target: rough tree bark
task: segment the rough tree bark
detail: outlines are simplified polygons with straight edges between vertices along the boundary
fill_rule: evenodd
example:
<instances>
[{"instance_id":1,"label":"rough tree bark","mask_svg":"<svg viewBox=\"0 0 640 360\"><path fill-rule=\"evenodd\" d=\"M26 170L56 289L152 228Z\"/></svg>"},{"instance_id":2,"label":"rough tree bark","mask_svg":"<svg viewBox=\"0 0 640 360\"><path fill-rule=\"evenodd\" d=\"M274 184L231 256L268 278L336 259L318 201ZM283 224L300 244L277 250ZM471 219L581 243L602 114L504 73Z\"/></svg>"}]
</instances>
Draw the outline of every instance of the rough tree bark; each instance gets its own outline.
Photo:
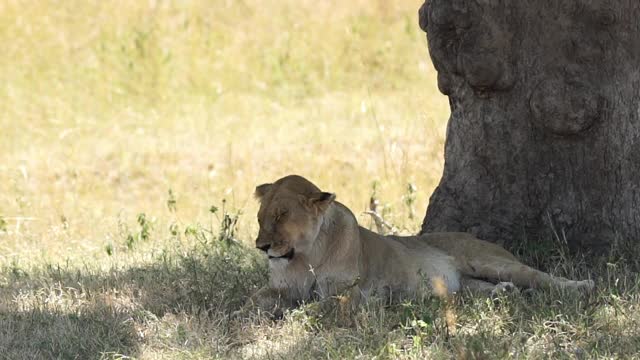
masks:
<instances>
[{"instance_id":1,"label":"rough tree bark","mask_svg":"<svg viewBox=\"0 0 640 360\"><path fill-rule=\"evenodd\" d=\"M432 196L421 231L468 231L481 238L510 244L520 239L549 236L553 226L557 233L563 233L571 247L584 250L605 247L616 239L640 241L640 0L427 0L419 11L420 26L427 34L431 58L438 73L439 90L449 97L451 109L445 151L445 167L441 182Z\"/></svg>"}]
</instances>

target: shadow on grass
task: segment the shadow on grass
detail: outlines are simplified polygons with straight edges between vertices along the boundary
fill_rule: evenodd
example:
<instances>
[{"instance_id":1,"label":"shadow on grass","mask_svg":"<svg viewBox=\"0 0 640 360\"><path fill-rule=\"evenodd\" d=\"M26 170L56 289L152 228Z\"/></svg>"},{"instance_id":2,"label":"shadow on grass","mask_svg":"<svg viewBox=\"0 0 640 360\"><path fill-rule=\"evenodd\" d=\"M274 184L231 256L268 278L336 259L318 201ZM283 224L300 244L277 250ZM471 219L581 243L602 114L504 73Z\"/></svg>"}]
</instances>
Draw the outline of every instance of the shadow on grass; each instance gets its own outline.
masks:
<instances>
[{"instance_id":1,"label":"shadow on grass","mask_svg":"<svg viewBox=\"0 0 640 360\"><path fill-rule=\"evenodd\" d=\"M120 354L135 354L138 349L138 338L130 314L115 311L107 307L98 307L80 312L65 313L47 310L32 310L24 312L6 311L0 312L0 358L11 359L28 359L32 358L51 359L91 359Z\"/></svg>"},{"instance_id":2,"label":"shadow on grass","mask_svg":"<svg viewBox=\"0 0 640 360\"><path fill-rule=\"evenodd\" d=\"M432 328L441 312L439 303L425 302L414 304L409 315L402 307L386 310L376 306L362 309L353 326L343 326L327 319L328 314L304 315L298 320L286 320L275 325L250 322L243 328L231 323L228 315L239 308L247 296L266 280L266 266L257 253L240 246L210 245L196 247L184 254L164 254L143 265L113 268L104 272L87 265L82 268L54 265L22 269L16 266L0 268L0 358L31 358L92 359L125 356L138 357L147 349L169 359L183 352L206 358L218 356L290 358L341 357L375 357L390 358L408 354L416 358L433 357L489 358L509 357L513 354L533 355L526 342L537 339L540 344L531 346L544 349L566 333L571 343L582 343L581 351L603 354L614 351L631 355L638 344L636 307L640 283L636 274L623 264L606 264L591 271L599 274L600 292L594 296L568 297L554 291L535 293L532 297L516 296L499 305L481 300L462 300L456 306L458 326L469 330L450 338L445 331ZM413 319L422 321L426 328L409 329L403 328ZM421 337L419 346L407 341L416 341L415 336ZM608 327L612 328L601 335L597 333ZM558 355L566 352L561 348L556 348Z\"/></svg>"},{"instance_id":3,"label":"shadow on grass","mask_svg":"<svg viewBox=\"0 0 640 360\"><path fill-rule=\"evenodd\" d=\"M161 255L151 263L133 267L113 268L108 271L100 271L87 266L81 269L52 265L27 269L8 267L0 270L0 358L41 358L88 359L138 355L141 347L154 334L144 334L162 326L161 319L167 314L184 316L189 319L208 319L211 324L205 331L224 332L229 330L222 323L229 324L228 315L239 308L246 298L266 277L266 269L255 253L239 246L230 246L223 248L195 248L186 255ZM185 336L196 335L199 330L191 331L183 327L190 326L188 320L185 325L177 323L173 332L176 343L185 342Z\"/></svg>"}]
</instances>

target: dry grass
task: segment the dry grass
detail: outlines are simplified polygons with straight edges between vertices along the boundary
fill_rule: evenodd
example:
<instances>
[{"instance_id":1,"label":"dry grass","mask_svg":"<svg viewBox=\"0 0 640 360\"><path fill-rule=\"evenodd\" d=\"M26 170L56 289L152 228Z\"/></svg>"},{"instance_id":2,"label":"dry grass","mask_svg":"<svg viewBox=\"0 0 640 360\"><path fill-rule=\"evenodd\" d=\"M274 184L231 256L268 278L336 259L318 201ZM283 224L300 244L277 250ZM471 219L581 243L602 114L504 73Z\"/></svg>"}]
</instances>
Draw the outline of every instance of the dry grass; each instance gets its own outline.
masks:
<instances>
[{"instance_id":1,"label":"dry grass","mask_svg":"<svg viewBox=\"0 0 640 360\"><path fill-rule=\"evenodd\" d=\"M0 256L6 259L30 257L63 258L77 254L83 258L100 259L105 245L118 242L117 222L132 223L138 211L154 216L162 229L173 220L164 205L170 188L179 200L179 217L186 222L208 221L207 206L226 197L230 206L254 214L257 207L251 196L254 185L291 173L301 174L338 193L340 199L354 209L364 210L373 180L380 182L379 193L383 199L400 199L409 181L419 186L416 203L418 214L424 211L430 193L441 173L443 136L448 110L446 99L436 92L434 71L428 59L425 40L416 25L416 3L406 1L387 6L385 2L331 2L293 1L85 2L36 2L6 1L0 4L0 34L4 55L0 61L0 127L0 192L1 214L18 235L0 245ZM252 215L241 218L242 239L249 239L256 230ZM17 225L17 217L30 218ZM403 208L398 200L392 206Z\"/></svg>"},{"instance_id":2,"label":"dry grass","mask_svg":"<svg viewBox=\"0 0 640 360\"><path fill-rule=\"evenodd\" d=\"M371 220L362 215L373 189L386 207L385 218L404 231L415 232L442 169L442 153L448 108L447 100L437 92L434 68L428 60L426 41L417 26L417 1L175 1L6 1L0 2L0 196L0 358L229 358L377 358L633 357L640 343L638 308L640 304L637 277L616 257L613 265L590 268L563 260L555 271L562 274L597 272L602 280L600 293L588 298L571 298L553 292L506 298L496 303L470 298L451 305L457 319L456 334L451 334L443 317L444 306L432 299L390 308L365 307L346 325L334 314L300 309L276 324L260 317L232 323L228 316L265 277L264 261L245 246L225 241L231 236L248 246L256 234L254 186L290 173L300 173L333 192L367 224ZM561 252L533 249L530 257L554 265ZM240 212L238 223L219 232L226 213L233 218ZM407 190L410 183L419 189L414 195Z\"/></svg>"}]
</instances>

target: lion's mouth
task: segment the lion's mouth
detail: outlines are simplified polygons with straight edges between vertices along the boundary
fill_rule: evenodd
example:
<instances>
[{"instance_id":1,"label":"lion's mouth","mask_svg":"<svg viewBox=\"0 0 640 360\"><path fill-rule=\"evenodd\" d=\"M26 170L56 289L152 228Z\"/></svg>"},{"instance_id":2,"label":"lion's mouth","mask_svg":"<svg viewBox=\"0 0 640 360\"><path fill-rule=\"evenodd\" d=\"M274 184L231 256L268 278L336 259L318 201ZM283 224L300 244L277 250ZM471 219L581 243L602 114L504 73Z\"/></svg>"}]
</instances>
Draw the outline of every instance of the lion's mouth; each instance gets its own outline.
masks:
<instances>
[{"instance_id":1,"label":"lion's mouth","mask_svg":"<svg viewBox=\"0 0 640 360\"><path fill-rule=\"evenodd\" d=\"M269 260L274 259L282 259L291 260L293 257L295 252L293 248L291 248L288 252L281 256L274 256L268 255Z\"/></svg>"}]
</instances>

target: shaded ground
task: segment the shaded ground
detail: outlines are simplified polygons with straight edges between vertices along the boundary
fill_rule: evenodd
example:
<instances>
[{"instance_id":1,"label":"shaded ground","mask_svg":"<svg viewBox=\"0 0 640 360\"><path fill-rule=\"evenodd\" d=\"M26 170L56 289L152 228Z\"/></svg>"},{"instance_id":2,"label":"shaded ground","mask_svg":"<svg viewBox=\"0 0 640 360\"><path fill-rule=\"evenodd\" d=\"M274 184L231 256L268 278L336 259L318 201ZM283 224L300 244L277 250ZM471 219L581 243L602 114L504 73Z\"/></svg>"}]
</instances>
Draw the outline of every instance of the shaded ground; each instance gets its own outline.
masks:
<instances>
[{"instance_id":1,"label":"shaded ground","mask_svg":"<svg viewBox=\"0 0 640 360\"><path fill-rule=\"evenodd\" d=\"M438 299L423 299L416 302L384 307L374 303L362 307L357 313L346 316L331 310L321 310L312 304L290 313L284 320L276 322L258 316L231 322L229 316L266 277L264 263L254 252L237 245L228 246L219 244L195 247L188 253L160 256L152 262L144 265L100 271L88 267L77 269L54 266L26 269L5 267L0 274L0 357L13 359L26 358L94 359L127 356L142 358L168 357L173 358L351 358L379 356L383 358L421 358L425 356L439 358L582 357L627 357L637 354L640 344L640 282L636 272L621 262L598 265L589 269L597 275L598 291L591 295L566 294L555 291L506 296L496 301L466 296L460 297L448 308ZM585 275L588 268L579 263L554 262L558 274Z\"/></svg>"}]
</instances>

